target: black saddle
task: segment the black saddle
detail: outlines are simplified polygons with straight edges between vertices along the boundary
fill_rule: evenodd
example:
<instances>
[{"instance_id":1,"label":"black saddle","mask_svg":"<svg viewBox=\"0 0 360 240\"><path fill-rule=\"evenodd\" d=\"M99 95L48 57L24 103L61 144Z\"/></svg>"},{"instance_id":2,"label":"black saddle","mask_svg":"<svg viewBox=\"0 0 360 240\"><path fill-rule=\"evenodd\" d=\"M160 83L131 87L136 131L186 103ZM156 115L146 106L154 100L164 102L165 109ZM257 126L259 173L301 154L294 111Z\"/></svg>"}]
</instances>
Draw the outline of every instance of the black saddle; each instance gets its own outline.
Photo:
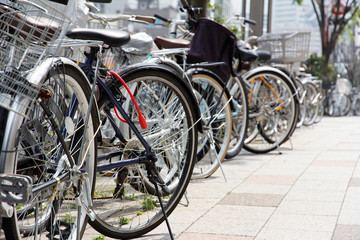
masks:
<instances>
[{"instance_id":1,"label":"black saddle","mask_svg":"<svg viewBox=\"0 0 360 240\"><path fill-rule=\"evenodd\" d=\"M73 39L90 40L102 41L106 44L112 47L119 47L129 42L130 41L130 37L129 33L125 32L126 31L107 29L95 29L79 28L75 28L67 32L66 36Z\"/></svg>"}]
</instances>

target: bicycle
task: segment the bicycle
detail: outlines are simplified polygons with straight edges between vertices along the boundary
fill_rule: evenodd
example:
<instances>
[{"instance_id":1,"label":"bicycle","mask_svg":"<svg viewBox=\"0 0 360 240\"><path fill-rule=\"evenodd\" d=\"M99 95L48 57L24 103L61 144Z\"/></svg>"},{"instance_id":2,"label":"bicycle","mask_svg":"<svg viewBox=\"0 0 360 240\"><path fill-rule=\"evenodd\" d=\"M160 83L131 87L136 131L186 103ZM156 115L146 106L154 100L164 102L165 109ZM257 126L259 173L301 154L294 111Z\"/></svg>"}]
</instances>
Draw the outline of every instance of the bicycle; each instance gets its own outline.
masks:
<instances>
[{"instance_id":1,"label":"bicycle","mask_svg":"<svg viewBox=\"0 0 360 240\"><path fill-rule=\"evenodd\" d=\"M241 91L238 92L239 99L235 100L229 93L225 86L225 82L215 72L207 68L216 67L222 65L226 67L227 64L221 63L209 63L189 62L189 53L187 47L190 47L190 42L183 39L174 39L177 35L177 30L181 31L183 35L189 37L194 34L189 31L195 23L194 11L199 11L199 9L194 9L190 7L186 1L181 1L187 14L188 20L169 20L158 15L154 15L170 25L171 38L156 37L154 41L159 48L164 50L157 51L152 53L159 61L171 65L183 68L192 84L194 93L198 100L202 115L202 119L204 128L204 132L199 135L199 140L197 160L192 177L194 179L205 178L210 176L219 168L227 153L231 135L232 123L232 119L237 115L239 124L242 126L247 123L246 117L247 110L246 101L241 102ZM169 60L170 55L176 62ZM226 55L232 57L232 53L226 53ZM236 112L230 113L235 109L235 105L237 107ZM186 28L182 28L183 24ZM235 101L238 101L237 106Z\"/></svg>"},{"instance_id":2,"label":"bicycle","mask_svg":"<svg viewBox=\"0 0 360 240\"><path fill-rule=\"evenodd\" d=\"M18 239L60 236L64 238L80 239L87 223L88 213L92 217L90 208L93 186L95 178L96 147L97 143L94 139L99 125L96 103L91 97L91 88L86 77L74 62L57 56L63 35L70 22L65 16L41 1L32 2L24 1L2 1L0 5L1 65L0 107L2 127L0 170L3 228L7 239Z\"/></svg>"},{"instance_id":3,"label":"bicycle","mask_svg":"<svg viewBox=\"0 0 360 240\"><path fill-rule=\"evenodd\" d=\"M140 105L141 110L140 119L144 128L146 124L141 114L146 114L148 126L147 130L139 131L138 126L139 122L134 119L139 113L127 102L131 97L120 91L125 85L120 84L118 75L112 72L108 78L98 78L97 71L86 71L87 75L74 62L64 58L59 58L60 62L64 63L60 70L64 70L60 76L67 76L74 81L82 79L92 92L87 96L93 96L98 88L102 94L98 100L98 104L103 113L109 113L106 107L112 104L116 106L118 110L127 123L126 127L112 124L116 137L117 142L113 143L113 147L118 147L115 151L98 157L97 162L121 157L121 161L112 162L95 165L96 145L100 139L98 131L99 127L95 127L97 135L91 139L92 146L88 148L92 155L92 161L85 161L92 172L91 183L85 186L96 193L95 178L95 172L107 171L111 169L119 175L118 182L121 191L112 192L114 195L113 202L129 202L128 196L121 194L130 189L134 191L133 197L138 204L128 208L116 208L121 213L124 209L133 210L135 206L140 211L134 211L132 216L137 216L137 220L146 218L142 225L132 226L126 223L129 219L129 215L117 216L116 226L111 226L112 222L107 221L106 216L100 214L101 209L96 202L91 207L91 198L85 203L80 201L82 221L81 225L77 225L72 214L65 215L67 222L59 220L59 227L50 232L50 235L60 234L65 238L74 238L79 239L86 224L86 213L88 213L96 225L106 234L124 238L139 236L151 230L165 220L167 215L173 211L180 199L189 181L193 164L193 160L196 149L197 130L194 126L197 118L195 106L189 100L194 99L181 77L163 66L145 65L125 69L122 75L132 89L136 87L136 82L144 83L148 80L149 84L138 85L138 91L133 94L137 98L147 97L146 91L154 90L152 94L146 99L153 99L157 106ZM126 43L130 39L126 32L94 31L78 29L70 31L68 36L94 40L97 47L92 47L87 63L81 67L89 66L91 70L93 59L97 57L96 70L100 65L101 47L103 42L111 46L119 46ZM46 222L34 232L25 234L35 238L45 230L52 229L51 224ZM77 105L75 99L69 103L87 108L87 99L82 98ZM74 200L72 194L59 198L58 203ZM120 170L128 169L134 175L128 177L120 174ZM93 73L95 74L92 88L90 88L87 78ZM17 214L13 214L11 222L19 222L23 219ZM168 121L168 125L159 126L157 117ZM81 42L70 42L66 47L88 44ZM158 196L158 204L155 204L152 198L154 194ZM113 118L111 112L107 115L108 122L112 122ZM153 94L157 89L161 93L167 92L171 95ZM160 196L164 197L168 196L165 207ZM164 172L159 173L161 169L165 171L165 175L172 179L163 179ZM30 211L24 211L22 215L31 216ZM166 164L173 164L167 168L174 171L166 172ZM15 229L19 233L25 233L23 228ZM97 112L96 101L91 109ZM165 138L159 138L162 134L171 133ZM69 231L78 232L78 235L69 235ZM67 164L66 158L61 158L62 164ZM147 212L141 217L137 213L141 211ZM98 114L94 114L94 120L98 121ZM72 96L70 91L63 97ZM55 179L53 185L62 180ZM14 124L6 129L14 129ZM14 117L16 123L20 117ZM92 196L89 190L86 196ZM93 41L87 45L94 46ZM68 131L72 130L71 123ZM155 78L149 80L150 75ZM40 217L36 213L34 218ZM155 165L157 159L161 160ZM159 163L167 163L160 166ZM172 167L178 164L178 168ZM158 71L162 72L160 77ZM122 134L120 130L126 131ZM85 121L84 126L88 126ZM39 207L44 208L48 205ZM63 229L65 224L67 228ZM99 182L98 186L103 182ZM55 189L51 189L56 193Z\"/></svg>"},{"instance_id":4,"label":"bicycle","mask_svg":"<svg viewBox=\"0 0 360 240\"><path fill-rule=\"evenodd\" d=\"M248 43L257 38L253 37L242 43L238 43L239 52L238 69L246 86L248 94L249 114L249 121L246 138L244 142L244 149L254 153L265 153L279 148L281 144L288 140L295 129L295 124L299 110L297 93L295 85L287 75L282 71L271 66L263 66L263 62L270 60L270 52L256 50ZM255 22L242 17L239 15L228 20L227 24L236 21L240 23L241 27L245 27L245 23L255 24ZM249 50L244 48L251 46ZM251 65L256 66L250 69Z\"/></svg>"},{"instance_id":5,"label":"bicycle","mask_svg":"<svg viewBox=\"0 0 360 240\"><path fill-rule=\"evenodd\" d=\"M177 72L165 65L150 63L142 63L124 68L117 74L111 71L96 80L100 96L97 101L100 111L100 116L103 121L102 130L107 130L108 126L114 131L106 133L102 131L103 143L100 147L101 154L98 158L97 171L93 211L96 215L95 221L90 221L91 225L98 231L107 236L115 238L131 238L138 237L152 230L165 220L169 214L173 211L180 200L189 182L193 168L197 144L197 133L200 117L194 96L189 85ZM73 29L66 35L71 38L86 40L100 40L111 47L117 47L122 46L112 39L118 31L91 29ZM99 63L97 55L102 53L101 49L92 47L82 68L87 69L95 62ZM144 128L143 114L148 127ZM104 202L104 199L111 199L111 202Z\"/></svg>"}]
</instances>

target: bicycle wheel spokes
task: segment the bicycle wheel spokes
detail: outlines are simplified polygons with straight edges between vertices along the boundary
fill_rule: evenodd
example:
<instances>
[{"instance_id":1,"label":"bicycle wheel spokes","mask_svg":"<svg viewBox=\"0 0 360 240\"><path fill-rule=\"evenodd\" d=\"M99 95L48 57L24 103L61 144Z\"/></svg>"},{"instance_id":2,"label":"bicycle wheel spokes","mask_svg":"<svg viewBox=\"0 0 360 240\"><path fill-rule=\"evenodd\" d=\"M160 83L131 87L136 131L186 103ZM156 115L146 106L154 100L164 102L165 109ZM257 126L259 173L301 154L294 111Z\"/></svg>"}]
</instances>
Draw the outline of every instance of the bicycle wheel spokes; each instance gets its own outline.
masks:
<instances>
[{"instance_id":1,"label":"bicycle wheel spokes","mask_svg":"<svg viewBox=\"0 0 360 240\"><path fill-rule=\"evenodd\" d=\"M211 176L218 168L221 163L224 159L227 151L231 136L231 124L232 120L229 100L219 83L213 78L207 75L200 74L192 76L192 81L195 94L199 102L204 130L202 134L199 134L199 141L197 157L197 162L194 168L192 178L195 179L203 178Z\"/></svg>"},{"instance_id":2,"label":"bicycle wheel spokes","mask_svg":"<svg viewBox=\"0 0 360 240\"><path fill-rule=\"evenodd\" d=\"M7 239L46 239L54 237L64 239L74 239L81 237L86 225L87 219L86 210L78 206L75 201L75 194L80 194L80 199L86 206L90 206L91 188L94 178L94 167L96 155L96 144L94 140L94 134L97 128L94 124L93 117L97 115L94 107L91 112L88 126L84 127L84 117L89 109L88 98L90 94L90 87L85 79L76 72L64 65L53 69L44 82L44 86L50 88L54 95L50 98L43 100L53 116L48 116L39 105L35 105L18 132L17 153L15 173L32 177L34 195L28 203L15 205L14 217L4 219L4 229ZM85 175L73 172L74 168L69 164L72 160L75 168L81 170ZM64 140L65 145L61 144L60 138L55 129L60 129L61 136ZM51 181L58 182L54 187L43 187ZM69 159L64 149L68 149L72 159ZM81 146L85 146L86 150L81 151ZM79 176L73 178L72 174ZM64 175L66 180L61 180ZM76 236L79 231L80 236Z\"/></svg>"},{"instance_id":3,"label":"bicycle wheel spokes","mask_svg":"<svg viewBox=\"0 0 360 240\"><path fill-rule=\"evenodd\" d=\"M157 171L169 190L168 193L160 189L160 194L165 205L166 214L170 214L180 200L190 179L196 152L197 132L194 126L194 110L188 99L188 93L181 84L168 75L153 71L140 71L124 78L148 124L147 129L141 129L138 119L138 113L135 109L134 105L121 85L119 87L125 99L122 105L124 109L139 130L141 134L150 146L157 159L155 163ZM140 236L151 230L161 223L164 219L154 185L149 174L149 164L136 164L97 173L97 180L94 198L94 210L97 216L96 221L90 223L94 228L106 236L117 238L132 238ZM121 141L119 137L109 131L103 137L109 138L108 145L103 151L110 152L115 150L119 153L117 157L103 161L101 163L121 161L145 157L144 147L128 124L122 122L117 119L116 124L126 142ZM111 104L108 100L101 108ZM111 115L116 117L114 111L110 111Z\"/></svg>"}]
</instances>

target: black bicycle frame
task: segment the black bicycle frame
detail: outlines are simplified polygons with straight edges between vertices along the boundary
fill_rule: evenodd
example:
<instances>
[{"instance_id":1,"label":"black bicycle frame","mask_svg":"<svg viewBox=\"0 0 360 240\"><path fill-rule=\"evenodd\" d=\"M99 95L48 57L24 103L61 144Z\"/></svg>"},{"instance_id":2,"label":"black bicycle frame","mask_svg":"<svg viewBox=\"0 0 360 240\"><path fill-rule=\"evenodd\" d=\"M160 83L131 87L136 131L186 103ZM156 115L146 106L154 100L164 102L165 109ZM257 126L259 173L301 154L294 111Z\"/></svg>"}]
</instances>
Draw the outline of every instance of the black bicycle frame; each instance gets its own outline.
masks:
<instances>
[{"instance_id":1,"label":"black bicycle frame","mask_svg":"<svg viewBox=\"0 0 360 240\"><path fill-rule=\"evenodd\" d=\"M112 92L106 84L100 77L97 76L96 83L99 88L101 93L106 95L108 99L115 106L129 126L141 143L145 149L145 153L141 156L137 158L130 159L124 160L103 164L97 165L97 172L99 172L127 166L132 164L136 164L143 163L147 160L156 160L155 154L151 150L151 148L147 142L143 137L135 125L115 97ZM120 151L98 156L98 161L109 159L113 157L121 156L123 152ZM118 127L112 124L116 135L119 139L124 139ZM86 60L86 64L89 64L89 66L92 66L93 61L91 58L92 54L90 54Z\"/></svg>"}]
</instances>

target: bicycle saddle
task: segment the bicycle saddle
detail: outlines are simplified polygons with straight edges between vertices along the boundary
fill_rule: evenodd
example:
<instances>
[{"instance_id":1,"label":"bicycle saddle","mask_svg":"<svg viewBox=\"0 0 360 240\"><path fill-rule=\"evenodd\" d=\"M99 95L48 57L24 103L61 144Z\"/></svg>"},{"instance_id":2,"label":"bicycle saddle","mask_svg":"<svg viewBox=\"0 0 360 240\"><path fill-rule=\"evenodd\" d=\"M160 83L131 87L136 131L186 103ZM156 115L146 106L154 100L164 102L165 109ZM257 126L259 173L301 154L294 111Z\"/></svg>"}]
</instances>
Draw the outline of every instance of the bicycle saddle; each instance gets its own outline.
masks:
<instances>
[{"instance_id":1,"label":"bicycle saddle","mask_svg":"<svg viewBox=\"0 0 360 240\"><path fill-rule=\"evenodd\" d=\"M265 62L271 59L271 53L269 51L263 50L257 50L256 52L258 56L258 60L261 62Z\"/></svg>"},{"instance_id":2,"label":"bicycle saddle","mask_svg":"<svg viewBox=\"0 0 360 240\"><path fill-rule=\"evenodd\" d=\"M154 41L156 45L159 49L164 49L183 48L189 48L190 46L190 41L183 39L175 39L160 37L159 36L155 38Z\"/></svg>"},{"instance_id":3,"label":"bicycle saddle","mask_svg":"<svg viewBox=\"0 0 360 240\"><path fill-rule=\"evenodd\" d=\"M95 29L79 28L75 28L67 32L66 36L73 39L90 40L95 40L102 41L106 44L112 47L119 47L129 42L130 41L130 37L129 33L120 30L102 29Z\"/></svg>"},{"instance_id":4,"label":"bicycle saddle","mask_svg":"<svg viewBox=\"0 0 360 240\"><path fill-rule=\"evenodd\" d=\"M245 61L253 62L254 61L258 58L258 56L257 52L253 51L254 50L249 50L238 47L237 51L239 52L237 53L240 60Z\"/></svg>"}]
</instances>

